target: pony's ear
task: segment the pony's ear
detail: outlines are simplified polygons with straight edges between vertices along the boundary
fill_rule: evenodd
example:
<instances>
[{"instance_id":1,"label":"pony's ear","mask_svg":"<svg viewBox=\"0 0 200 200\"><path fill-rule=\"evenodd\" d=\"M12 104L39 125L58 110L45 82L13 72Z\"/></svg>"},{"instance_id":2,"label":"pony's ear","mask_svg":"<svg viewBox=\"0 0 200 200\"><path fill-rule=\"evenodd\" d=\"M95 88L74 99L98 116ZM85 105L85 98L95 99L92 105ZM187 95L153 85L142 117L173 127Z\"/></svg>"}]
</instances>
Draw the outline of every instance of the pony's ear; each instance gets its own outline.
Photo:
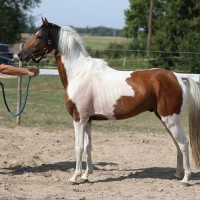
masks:
<instances>
[{"instance_id":1,"label":"pony's ear","mask_svg":"<svg viewBox=\"0 0 200 200\"><path fill-rule=\"evenodd\" d=\"M47 19L42 17L42 21L45 26L48 26L49 22L48 23Z\"/></svg>"}]
</instances>

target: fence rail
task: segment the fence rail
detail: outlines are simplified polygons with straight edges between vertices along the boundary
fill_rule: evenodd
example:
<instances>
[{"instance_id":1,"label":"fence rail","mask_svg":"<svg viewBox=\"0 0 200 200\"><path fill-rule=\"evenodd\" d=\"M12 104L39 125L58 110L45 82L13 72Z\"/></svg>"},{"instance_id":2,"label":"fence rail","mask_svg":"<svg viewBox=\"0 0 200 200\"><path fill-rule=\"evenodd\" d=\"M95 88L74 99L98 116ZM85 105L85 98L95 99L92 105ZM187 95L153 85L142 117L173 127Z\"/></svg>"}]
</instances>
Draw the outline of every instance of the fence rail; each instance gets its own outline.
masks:
<instances>
[{"instance_id":1,"label":"fence rail","mask_svg":"<svg viewBox=\"0 0 200 200\"><path fill-rule=\"evenodd\" d=\"M58 70L54 69L40 69L40 71L39 75L48 76L57 76L59 75ZM183 77L189 77L193 79L195 81L199 83L200 83L200 74L195 74L181 73L177 73L179 74Z\"/></svg>"}]
</instances>

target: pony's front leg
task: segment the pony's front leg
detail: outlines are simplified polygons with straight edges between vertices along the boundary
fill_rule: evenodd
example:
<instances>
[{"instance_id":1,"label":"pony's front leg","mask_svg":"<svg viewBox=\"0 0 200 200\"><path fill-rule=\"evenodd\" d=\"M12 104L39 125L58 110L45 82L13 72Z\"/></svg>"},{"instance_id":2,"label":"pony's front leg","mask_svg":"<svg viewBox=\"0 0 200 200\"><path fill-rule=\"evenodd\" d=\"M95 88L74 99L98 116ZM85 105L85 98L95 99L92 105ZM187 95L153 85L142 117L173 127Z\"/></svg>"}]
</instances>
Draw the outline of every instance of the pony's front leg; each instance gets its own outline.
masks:
<instances>
[{"instance_id":1,"label":"pony's front leg","mask_svg":"<svg viewBox=\"0 0 200 200\"><path fill-rule=\"evenodd\" d=\"M84 136L86 128L86 126L88 119L82 119L79 121L74 121L75 137L75 141L76 159L76 169L74 175L69 179L69 183L71 184L75 184L78 182L76 181L82 174L82 155L84 148Z\"/></svg>"},{"instance_id":2,"label":"pony's front leg","mask_svg":"<svg viewBox=\"0 0 200 200\"><path fill-rule=\"evenodd\" d=\"M88 179L89 175L93 173L93 167L92 162L91 151L92 147L91 140L91 124L89 121L86 126L86 130L84 140L84 149L86 153L86 170L82 177L81 178L79 182L79 183L83 183L88 181Z\"/></svg>"}]
</instances>

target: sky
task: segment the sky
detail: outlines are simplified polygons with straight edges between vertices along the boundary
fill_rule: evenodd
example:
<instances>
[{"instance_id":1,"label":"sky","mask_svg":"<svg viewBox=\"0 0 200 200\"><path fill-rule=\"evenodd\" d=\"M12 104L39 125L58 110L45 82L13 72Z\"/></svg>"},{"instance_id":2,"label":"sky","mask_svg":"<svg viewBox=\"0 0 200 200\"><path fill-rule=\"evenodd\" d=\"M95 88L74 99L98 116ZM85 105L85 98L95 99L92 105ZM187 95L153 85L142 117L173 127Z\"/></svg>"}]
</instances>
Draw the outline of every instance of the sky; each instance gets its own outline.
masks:
<instances>
[{"instance_id":1,"label":"sky","mask_svg":"<svg viewBox=\"0 0 200 200\"><path fill-rule=\"evenodd\" d=\"M35 18L35 25L38 26L42 25L41 17L46 17L49 22L56 24L60 26L66 25L84 28L88 26L89 27L105 26L105 27L122 29L125 25L125 21L124 10L129 9L129 0L41 0L41 4L33 9L31 13Z\"/></svg>"}]
</instances>

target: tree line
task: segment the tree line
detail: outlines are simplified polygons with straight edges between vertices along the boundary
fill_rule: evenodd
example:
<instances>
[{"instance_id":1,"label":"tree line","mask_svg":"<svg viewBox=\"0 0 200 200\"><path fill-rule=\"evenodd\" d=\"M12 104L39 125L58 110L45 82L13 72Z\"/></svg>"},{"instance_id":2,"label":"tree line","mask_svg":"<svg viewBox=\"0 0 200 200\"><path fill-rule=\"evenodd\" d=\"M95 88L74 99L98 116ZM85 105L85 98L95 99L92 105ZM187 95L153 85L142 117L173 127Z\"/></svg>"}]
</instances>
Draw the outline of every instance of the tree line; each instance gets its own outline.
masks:
<instances>
[{"instance_id":1,"label":"tree line","mask_svg":"<svg viewBox=\"0 0 200 200\"><path fill-rule=\"evenodd\" d=\"M81 27L70 26L73 27L80 35L85 36L110 36L119 37L123 37L123 29L118 29L101 26L93 27L79 28ZM32 26L27 26L24 30L25 33L35 33L38 29L40 27L35 27L34 24L33 17L29 17L29 21L32 21Z\"/></svg>"},{"instance_id":2,"label":"tree line","mask_svg":"<svg viewBox=\"0 0 200 200\"><path fill-rule=\"evenodd\" d=\"M72 28L75 28L79 34L84 35L101 36L110 36L123 37L123 31L122 29L118 29L101 26L97 26L99 27L88 27L84 28L74 27Z\"/></svg>"}]
</instances>

